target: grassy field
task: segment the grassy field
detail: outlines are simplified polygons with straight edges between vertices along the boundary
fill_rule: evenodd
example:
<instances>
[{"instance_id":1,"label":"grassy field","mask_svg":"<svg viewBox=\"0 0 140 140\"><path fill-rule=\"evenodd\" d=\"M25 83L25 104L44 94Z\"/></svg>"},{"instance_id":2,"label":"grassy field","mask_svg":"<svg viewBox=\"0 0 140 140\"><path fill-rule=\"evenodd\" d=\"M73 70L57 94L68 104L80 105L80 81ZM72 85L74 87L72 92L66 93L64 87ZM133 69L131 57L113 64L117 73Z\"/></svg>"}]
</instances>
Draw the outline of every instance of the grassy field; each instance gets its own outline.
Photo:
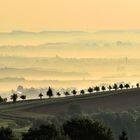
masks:
<instances>
[{"instance_id":1,"label":"grassy field","mask_svg":"<svg viewBox=\"0 0 140 140\"><path fill-rule=\"evenodd\" d=\"M71 106L75 106L79 108L81 112L94 112L103 110L104 111L118 112L131 109L135 109L140 107L140 89L138 89L134 88L134 89L121 90L113 91L100 92L91 94L80 95L67 97L54 98L50 99L46 99L38 100L40 99L35 100L19 101L14 104L11 102L6 103L0 105L0 126L12 126L17 134L23 132L27 131L32 124L32 120L44 118L46 118L51 115L57 116L58 115L62 115L68 113L70 113L69 110Z\"/></svg>"},{"instance_id":2,"label":"grassy field","mask_svg":"<svg viewBox=\"0 0 140 140\"><path fill-rule=\"evenodd\" d=\"M18 102L14 104L11 102L9 102L5 104L1 104L0 107L0 112L1 116L2 114L6 116L11 115L11 116L14 115L17 117L24 118L26 115L28 118L32 118L33 115L33 118L35 113L37 118L38 115L36 114L46 115L51 114L56 115L60 113L64 113L68 108L69 106L74 104L79 105L82 110L93 110L98 109L113 110L118 111L140 106L140 89L129 89L127 90L123 90L111 91L101 92L90 94L81 95L66 97L54 98L50 99L46 99L38 100L40 99L35 100L19 101ZM18 112L22 112L21 114ZM22 117L21 115L22 113Z\"/></svg>"}]
</instances>

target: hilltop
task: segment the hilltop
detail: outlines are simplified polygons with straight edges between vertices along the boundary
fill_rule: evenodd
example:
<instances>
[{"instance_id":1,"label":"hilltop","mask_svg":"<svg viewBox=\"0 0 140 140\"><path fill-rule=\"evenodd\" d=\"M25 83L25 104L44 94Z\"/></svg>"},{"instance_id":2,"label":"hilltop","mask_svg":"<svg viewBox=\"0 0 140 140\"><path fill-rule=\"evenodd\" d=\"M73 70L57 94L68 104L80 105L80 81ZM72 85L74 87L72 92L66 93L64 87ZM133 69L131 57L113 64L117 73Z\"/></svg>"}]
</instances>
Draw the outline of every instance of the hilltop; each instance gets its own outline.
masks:
<instances>
[{"instance_id":1,"label":"hilltop","mask_svg":"<svg viewBox=\"0 0 140 140\"><path fill-rule=\"evenodd\" d=\"M139 132L136 137L134 133L129 133L133 131L131 129L135 130L139 129L139 125L135 125L139 122L140 116L140 88L136 88L132 89L127 89L114 91L107 91L101 92L75 96L63 97L48 99L40 99L21 101L17 101L15 104L11 102L3 103L5 104L0 104L0 126L10 126L20 138L22 132L27 132L30 127L34 126L38 126L41 124L45 124L51 122L61 124L66 119L73 115L81 115L79 114L87 115L93 119L100 119L104 121L106 125L110 126L113 131L116 138L120 133L121 129L126 128L130 138L136 140L139 136Z\"/></svg>"},{"instance_id":2,"label":"hilltop","mask_svg":"<svg viewBox=\"0 0 140 140\"><path fill-rule=\"evenodd\" d=\"M17 115L18 114L22 114L22 117L26 116L25 114L32 114L55 115L59 115L59 114L67 112L69 107L72 105L78 105L81 110L86 111L105 110L116 111L120 111L127 110L127 109L140 107L140 89L138 88L139 89L133 88L135 89L128 89L113 91L109 91L94 93L82 95L73 96L56 98L48 99L40 99L42 100L37 99L35 100L19 101L16 103L15 104L11 103L1 104L0 107L0 113L13 114ZM29 115L27 116L29 117L31 116Z\"/></svg>"}]
</instances>

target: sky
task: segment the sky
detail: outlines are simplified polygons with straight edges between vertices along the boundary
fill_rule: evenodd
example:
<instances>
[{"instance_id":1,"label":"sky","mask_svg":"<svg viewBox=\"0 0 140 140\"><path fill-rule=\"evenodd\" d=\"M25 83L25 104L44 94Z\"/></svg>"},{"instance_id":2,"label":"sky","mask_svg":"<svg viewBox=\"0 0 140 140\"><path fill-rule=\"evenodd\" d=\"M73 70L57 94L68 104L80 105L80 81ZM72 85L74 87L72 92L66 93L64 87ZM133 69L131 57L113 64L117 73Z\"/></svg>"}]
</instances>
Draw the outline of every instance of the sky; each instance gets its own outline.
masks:
<instances>
[{"instance_id":1,"label":"sky","mask_svg":"<svg viewBox=\"0 0 140 140\"><path fill-rule=\"evenodd\" d=\"M85 30L118 29L139 29L140 25L140 7L139 9L140 1L138 0L0 0L0 30L1 32L17 30L37 31L48 30Z\"/></svg>"},{"instance_id":2,"label":"sky","mask_svg":"<svg viewBox=\"0 0 140 140\"><path fill-rule=\"evenodd\" d=\"M124 81L133 82L138 80L140 77L139 73L140 69L139 60L132 60L138 58L139 58L140 34L140 0L0 0L0 32L9 32L7 33L0 33L0 90L6 91L16 87L20 84L26 87L35 86L33 87L44 86L49 86L50 82L49 80L70 80L88 79L97 81L101 83L103 82ZM48 31L69 31L73 30L88 31L92 32L44 32L34 34L26 32L11 32L14 31L29 31L33 32ZM56 86L66 86L66 83L55 83ZM67 85L71 86L75 85L75 83L67 83ZM23 82L18 78L24 78ZM82 86L89 84L84 82ZM96 59L95 58L100 58L99 60L95 61ZM85 58L94 58L93 60ZM128 57L128 65L126 62ZM83 83L79 83L80 87ZM102 30L99 32L95 30ZM122 30L126 30L123 33ZM48 80L49 82L45 81L43 80Z\"/></svg>"}]
</instances>

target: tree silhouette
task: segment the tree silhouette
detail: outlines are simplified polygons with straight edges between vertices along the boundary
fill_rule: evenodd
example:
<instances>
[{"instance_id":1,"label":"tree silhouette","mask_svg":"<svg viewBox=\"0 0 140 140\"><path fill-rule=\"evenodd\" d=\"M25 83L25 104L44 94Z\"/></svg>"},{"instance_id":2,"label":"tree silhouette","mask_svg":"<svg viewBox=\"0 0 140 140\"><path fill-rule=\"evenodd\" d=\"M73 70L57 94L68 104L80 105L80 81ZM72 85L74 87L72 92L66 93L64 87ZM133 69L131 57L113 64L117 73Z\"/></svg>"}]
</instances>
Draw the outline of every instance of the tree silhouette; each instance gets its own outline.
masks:
<instances>
[{"instance_id":1,"label":"tree silhouette","mask_svg":"<svg viewBox=\"0 0 140 140\"><path fill-rule=\"evenodd\" d=\"M26 95L22 95L19 97L23 100L27 99L26 98Z\"/></svg>"},{"instance_id":2,"label":"tree silhouette","mask_svg":"<svg viewBox=\"0 0 140 140\"><path fill-rule=\"evenodd\" d=\"M2 103L7 102L7 98L2 98L0 95L0 103Z\"/></svg>"},{"instance_id":3,"label":"tree silhouette","mask_svg":"<svg viewBox=\"0 0 140 140\"><path fill-rule=\"evenodd\" d=\"M139 88L139 83L138 84L137 82L136 87Z\"/></svg>"},{"instance_id":4,"label":"tree silhouette","mask_svg":"<svg viewBox=\"0 0 140 140\"><path fill-rule=\"evenodd\" d=\"M4 102L3 101L3 99L0 95L0 103Z\"/></svg>"},{"instance_id":5,"label":"tree silhouette","mask_svg":"<svg viewBox=\"0 0 140 140\"><path fill-rule=\"evenodd\" d=\"M123 84L120 84L119 87L121 90L124 88Z\"/></svg>"},{"instance_id":6,"label":"tree silhouette","mask_svg":"<svg viewBox=\"0 0 140 140\"><path fill-rule=\"evenodd\" d=\"M112 88L112 87L110 84L108 88L109 90L109 92Z\"/></svg>"},{"instance_id":7,"label":"tree silhouette","mask_svg":"<svg viewBox=\"0 0 140 140\"><path fill-rule=\"evenodd\" d=\"M67 91L65 92L64 93L64 94L66 97L70 95L71 94Z\"/></svg>"},{"instance_id":8,"label":"tree silhouette","mask_svg":"<svg viewBox=\"0 0 140 140\"><path fill-rule=\"evenodd\" d=\"M101 88L103 92L107 89L106 88L105 86L101 86L103 87Z\"/></svg>"},{"instance_id":9,"label":"tree silhouette","mask_svg":"<svg viewBox=\"0 0 140 140\"><path fill-rule=\"evenodd\" d=\"M127 133L123 130L121 135L119 136L119 140L128 140Z\"/></svg>"},{"instance_id":10,"label":"tree silhouette","mask_svg":"<svg viewBox=\"0 0 140 140\"><path fill-rule=\"evenodd\" d=\"M123 86L127 89L131 87L130 86L129 84L125 84L125 86Z\"/></svg>"},{"instance_id":11,"label":"tree silhouette","mask_svg":"<svg viewBox=\"0 0 140 140\"><path fill-rule=\"evenodd\" d=\"M12 96L11 94L11 98L13 101L13 103L15 103L18 97L18 95L14 93L13 94Z\"/></svg>"},{"instance_id":12,"label":"tree silhouette","mask_svg":"<svg viewBox=\"0 0 140 140\"><path fill-rule=\"evenodd\" d=\"M85 94L85 91L82 89L80 92L82 95Z\"/></svg>"},{"instance_id":13,"label":"tree silhouette","mask_svg":"<svg viewBox=\"0 0 140 140\"><path fill-rule=\"evenodd\" d=\"M101 91L100 90L100 87L96 86L95 88L94 86L94 90L97 92Z\"/></svg>"},{"instance_id":14,"label":"tree silhouette","mask_svg":"<svg viewBox=\"0 0 140 140\"><path fill-rule=\"evenodd\" d=\"M118 85L116 84L114 84L113 87L116 91L118 89Z\"/></svg>"},{"instance_id":15,"label":"tree silhouette","mask_svg":"<svg viewBox=\"0 0 140 140\"><path fill-rule=\"evenodd\" d=\"M60 92L57 92L57 96L61 96Z\"/></svg>"},{"instance_id":16,"label":"tree silhouette","mask_svg":"<svg viewBox=\"0 0 140 140\"><path fill-rule=\"evenodd\" d=\"M28 129L30 130L26 133L23 133L22 138L22 140L54 140L52 139L56 140L53 138L55 137L59 134L58 133L56 126L52 124L48 124L46 125L42 125L38 128L34 128Z\"/></svg>"},{"instance_id":17,"label":"tree silhouette","mask_svg":"<svg viewBox=\"0 0 140 140\"><path fill-rule=\"evenodd\" d=\"M9 127L3 128L5 127L1 127L0 130L0 139L3 140L18 140L13 133L13 132Z\"/></svg>"},{"instance_id":18,"label":"tree silhouette","mask_svg":"<svg viewBox=\"0 0 140 140\"><path fill-rule=\"evenodd\" d=\"M113 140L113 136L111 130L100 123L96 121L93 121L89 119L85 118L73 118L69 120L63 124L63 128L66 135L67 135L73 140Z\"/></svg>"},{"instance_id":19,"label":"tree silhouette","mask_svg":"<svg viewBox=\"0 0 140 140\"><path fill-rule=\"evenodd\" d=\"M40 97L41 100L43 96L43 95L41 92L38 96Z\"/></svg>"},{"instance_id":20,"label":"tree silhouette","mask_svg":"<svg viewBox=\"0 0 140 140\"><path fill-rule=\"evenodd\" d=\"M74 96L76 95L77 91L75 89L71 91Z\"/></svg>"},{"instance_id":21,"label":"tree silhouette","mask_svg":"<svg viewBox=\"0 0 140 140\"><path fill-rule=\"evenodd\" d=\"M48 95L50 99L53 95L53 92L51 88L49 87L48 91L47 92L47 97Z\"/></svg>"},{"instance_id":22,"label":"tree silhouette","mask_svg":"<svg viewBox=\"0 0 140 140\"><path fill-rule=\"evenodd\" d=\"M93 88L89 87L88 90L89 93L92 93L93 92Z\"/></svg>"}]
</instances>

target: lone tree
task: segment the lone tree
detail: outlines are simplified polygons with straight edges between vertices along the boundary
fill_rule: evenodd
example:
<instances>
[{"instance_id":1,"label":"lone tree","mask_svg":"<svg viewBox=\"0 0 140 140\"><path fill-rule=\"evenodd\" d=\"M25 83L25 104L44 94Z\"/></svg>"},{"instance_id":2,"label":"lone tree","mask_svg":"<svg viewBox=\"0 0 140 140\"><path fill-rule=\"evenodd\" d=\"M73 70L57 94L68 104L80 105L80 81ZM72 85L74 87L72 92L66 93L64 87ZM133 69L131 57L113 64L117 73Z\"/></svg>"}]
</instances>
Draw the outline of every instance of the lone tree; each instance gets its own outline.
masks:
<instances>
[{"instance_id":1,"label":"lone tree","mask_svg":"<svg viewBox=\"0 0 140 140\"><path fill-rule=\"evenodd\" d=\"M109 92L112 88L112 87L110 84L108 88L109 90Z\"/></svg>"},{"instance_id":2,"label":"lone tree","mask_svg":"<svg viewBox=\"0 0 140 140\"><path fill-rule=\"evenodd\" d=\"M3 101L3 99L0 95L0 103L4 102Z\"/></svg>"},{"instance_id":3,"label":"lone tree","mask_svg":"<svg viewBox=\"0 0 140 140\"><path fill-rule=\"evenodd\" d=\"M93 89L97 92L99 92L100 91L100 87L97 86Z\"/></svg>"},{"instance_id":4,"label":"lone tree","mask_svg":"<svg viewBox=\"0 0 140 140\"><path fill-rule=\"evenodd\" d=\"M123 84L120 84L119 87L121 90L124 88Z\"/></svg>"},{"instance_id":5,"label":"lone tree","mask_svg":"<svg viewBox=\"0 0 140 140\"><path fill-rule=\"evenodd\" d=\"M137 82L136 87L139 88L139 83L138 84Z\"/></svg>"},{"instance_id":6,"label":"lone tree","mask_svg":"<svg viewBox=\"0 0 140 140\"><path fill-rule=\"evenodd\" d=\"M81 95L85 94L85 91L82 89L80 92Z\"/></svg>"},{"instance_id":7,"label":"lone tree","mask_svg":"<svg viewBox=\"0 0 140 140\"><path fill-rule=\"evenodd\" d=\"M3 140L18 140L13 133L12 129L8 127L4 128L5 127L1 127L0 130L0 139Z\"/></svg>"},{"instance_id":8,"label":"lone tree","mask_svg":"<svg viewBox=\"0 0 140 140\"><path fill-rule=\"evenodd\" d=\"M41 100L43 96L43 95L41 92L39 95L38 95Z\"/></svg>"},{"instance_id":9,"label":"lone tree","mask_svg":"<svg viewBox=\"0 0 140 140\"><path fill-rule=\"evenodd\" d=\"M92 93L93 92L93 88L89 87L88 90L89 93Z\"/></svg>"},{"instance_id":10,"label":"lone tree","mask_svg":"<svg viewBox=\"0 0 140 140\"><path fill-rule=\"evenodd\" d=\"M26 98L26 95L22 95L19 97L23 100L27 99Z\"/></svg>"},{"instance_id":11,"label":"lone tree","mask_svg":"<svg viewBox=\"0 0 140 140\"><path fill-rule=\"evenodd\" d=\"M118 89L118 85L116 84L114 84L113 87L116 91Z\"/></svg>"},{"instance_id":12,"label":"lone tree","mask_svg":"<svg viewBox=\"0 0 140 140\"><path fill-rule=\"evenodd\" d=\"M121 135L119 136L119 140L128 140L127 133L123 130Z\"/></svg>"},{"instance_id":13,"label":"lone tree","mask_svg":"<svg viewBox=\"0 0 140 140\"><path fill-rule=\"evenodd\" d=\"M18 96L18 95L14 93L13 94L12 96L11 94L11 98L13 101L14 104L17 100Z\"/></svg>"},{"instance_id":14,"label":"lone tree","mask_svg":"<svg viewBox=\"0 0 140 140\"><path fill-rule=\"evenodd\" d=\"M61 96L61 93L59 92L57 92L57 96Z\"/></svg>"},{"instance_id":15,"label":"lone tree","mask_svg":"<svg viewBox=\"0 0 140 140\"><path fill-rule=\"evenodd\" d=\"M131 87L130 86L129 84L125 84L125 86L123 86L127 89Z\"/></svg>"},{"instance_id":16,"label":"lone tree","mask_svg":"<svg viewBox=\"0 0 140 140\"><path fill-rule=\"evenodd\" d=\"M49 87L48 91L47 92L47 97L48 95L50 99L53 95L53 92L51 88Z\"/></svg>"},{"instance_id":17,"label":"lone tree","mask_svg":"<svg viewBox=\"0 0 140 140\"><path fill-rule=\"evenodd\" d=\"M65 92L64 93L64 94L66 97L70 95L71 94L67 91Z\"/></svg>"},{"instance_id":18,"label":"lone tree","mask_svg":"<svg viewBox=\"0 0 140 140\"><path fill-rule=\"evenodd\" d=\"M71 91L74 96L78 93L77 92L75 89Z\"/></svg>"},{"instance_id":19,"label":"lone tree","mask_svg":"<svg viewBox=\"0 0 140 140\"><path fill-rule=\"evenodd\" d=\"M103 92L107 89L106 88L105 86L101 86L103 87L101 88Z\"/></svg>"},{"instance_id":20,"label":"lone tree","mask_svg":"<svg viewBox=\"0 0 140 140\"><path fill-rule=\"evenodd\" d=\"M69 136L72 140L113 140L113 136L111 130L100 123L96 121L93 121L89 119L85 118L73 118L67 121L63 124L64 133Z\"/></svg>"}]
</instances>

